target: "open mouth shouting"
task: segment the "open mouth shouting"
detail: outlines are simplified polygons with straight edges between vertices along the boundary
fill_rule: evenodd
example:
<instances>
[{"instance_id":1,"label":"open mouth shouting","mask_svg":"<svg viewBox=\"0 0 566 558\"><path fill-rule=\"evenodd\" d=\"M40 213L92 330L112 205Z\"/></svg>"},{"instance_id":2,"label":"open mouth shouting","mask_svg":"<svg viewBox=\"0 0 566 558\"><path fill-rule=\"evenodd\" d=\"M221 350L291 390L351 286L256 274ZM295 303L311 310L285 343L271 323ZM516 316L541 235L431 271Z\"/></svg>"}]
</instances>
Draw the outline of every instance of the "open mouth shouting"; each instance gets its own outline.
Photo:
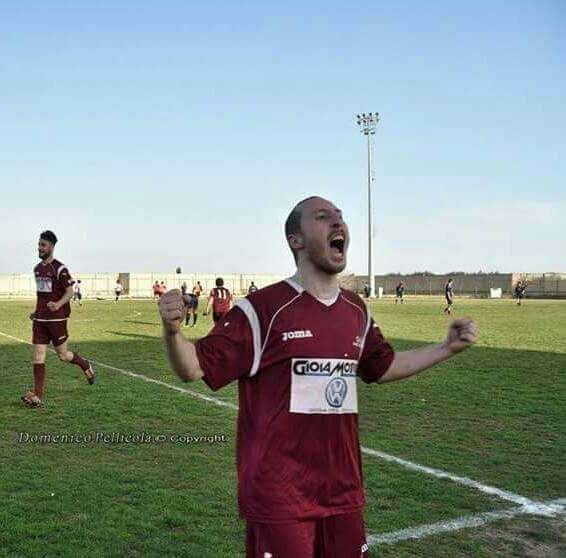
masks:
<instances>
[{"instance_id":1,"label":"open mouth shouting","mask_svg":"<svg viewBox=\"0 0 566 558\"><path fill-rule=\"evenodd\" d=\"M346 235L342 232L338 232L330 236L329 241L330 251L332 256L341 259L345 256L346 242Z\"/></svg>"}]
</instances>

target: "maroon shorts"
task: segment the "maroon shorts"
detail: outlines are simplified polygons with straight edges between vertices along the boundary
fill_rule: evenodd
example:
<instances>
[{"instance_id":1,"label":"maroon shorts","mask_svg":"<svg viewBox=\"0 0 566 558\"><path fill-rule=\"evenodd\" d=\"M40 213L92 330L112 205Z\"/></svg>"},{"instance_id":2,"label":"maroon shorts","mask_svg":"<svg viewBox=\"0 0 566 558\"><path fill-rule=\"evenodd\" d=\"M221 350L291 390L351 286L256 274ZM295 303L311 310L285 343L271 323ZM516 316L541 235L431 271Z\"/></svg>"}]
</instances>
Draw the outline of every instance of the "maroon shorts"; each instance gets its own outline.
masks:
<instances>
[{"instance_id":1,"label":"maroon shorts","mask_svg":"<svg viewBox=\"0 0 566 558\"><path fill-rule=\"evenodd\" d=\"M326 517L321 519L287 524L274 524L251 522L247 522L246 535L246 558L370 558L369 550L366 540L362 511Z\"/></svg>"},{"instance_id":2,"label":"maroon shorts","mask_svg":"<svg viewBox=\"0 0 566 558\"><path fill-rule=\"evenodd\" d=\"M227 313L227 311L225 312L213 312L212 316L213 318L213 322L216 323L222 319Z\"/></svg>"},{"instance_id":3,"label":"maroon shorts","mask_svg":"<svg viewBox=\"0 0 566 558\"><path fill-rule=\"evenodd\" d=\"M55 346L59 346L68 340L67 319L59 321L45 321L47 322L33 320L33 330L32 340L33 344L38 344L47 345L51 342Z\"/></svg>"}]
</instances>

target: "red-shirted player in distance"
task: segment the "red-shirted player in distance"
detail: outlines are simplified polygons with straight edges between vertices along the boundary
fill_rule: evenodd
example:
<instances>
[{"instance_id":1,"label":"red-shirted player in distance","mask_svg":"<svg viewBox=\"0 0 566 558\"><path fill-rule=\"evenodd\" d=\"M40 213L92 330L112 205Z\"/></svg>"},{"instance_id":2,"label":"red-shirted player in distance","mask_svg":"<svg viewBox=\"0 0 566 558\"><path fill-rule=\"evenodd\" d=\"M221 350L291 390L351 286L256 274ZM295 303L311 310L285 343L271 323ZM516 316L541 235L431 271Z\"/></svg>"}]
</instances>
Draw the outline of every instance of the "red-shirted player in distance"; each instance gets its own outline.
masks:
<instances>
[{"instance_id":1,"label":"red-shirted player in distance","mask_svg":"<svg viewBox=\"0 0 566 558\"><path fill-rule=\"evenodd\" d=\"M357 377L366 383L384 383L407 378L449 358L476 342L476 327L470 318L454 320L443 343L397 353L385 340L359 295L339 288L338 274L345 269L350 234L341 212L332 202L313 196L297 204L285 222L285 235L298 267L294 277L262 289L239 300L207 336L192 344L180 332L184 309L179 290L168 292L159 303L165 341L173 370L185 381L204 380L214 391L237 379L239 383L239 406L237 444L238 496L240 514L246 521L246 558L314 558L357 558L369 556L362 514L365 503L358 428Z\"/></svg>"},{"instance_id":2,"label":"red-shirted player in distance","mask_svg":"<svg viewBox=\"0 0 566 558\"><path fill-rule=\"evenodd\" d=\"M37 291L37 298L36 309L30 316L33 322L33 333L32 340L34 348L33 360L34 390L26 393L22 398L23 402L29 407L41 407L43 398L45 382L45 363L48 344L52 343L61 361L76 365L81 368L89 384L93 384L95 380L94 370L89 362L76 353L69 351L67 345L68 334L67 327L67 321L71 312L70 301L73 296L73 282L67 267L53 257L54 247L57 241L55 234L50 231L43 231L40 236L38 247L39 257L42 261L34 269Z\"/></svg>"},{"instance_id":3,"label":"red-shirted player in distance","mask_svg":"<svg viewBox=\"0 0 566 558\"><path fill-rule=\"evenodd\" d=\"M204 315L208 315L211 307L212 307L213 317L213 322L216 323L221 320L223 316L229 312L232 306L232 295L228 289L224 287L224 279L219 277L215 281L216 287L211 290L208 301L206 310L205 310Z\"/></svg>"}]
</instances>

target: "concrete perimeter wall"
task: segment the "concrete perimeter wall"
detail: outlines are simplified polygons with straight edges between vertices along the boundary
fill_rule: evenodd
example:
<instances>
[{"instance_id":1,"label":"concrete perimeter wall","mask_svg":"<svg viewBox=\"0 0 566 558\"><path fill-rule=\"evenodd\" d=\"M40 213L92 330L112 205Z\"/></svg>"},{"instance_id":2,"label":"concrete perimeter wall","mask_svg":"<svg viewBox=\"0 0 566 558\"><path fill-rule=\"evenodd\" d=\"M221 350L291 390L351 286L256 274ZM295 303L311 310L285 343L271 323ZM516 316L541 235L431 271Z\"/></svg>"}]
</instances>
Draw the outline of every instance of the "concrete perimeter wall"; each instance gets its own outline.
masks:
<instances>
[{"instance_id":1,"label":"concrete perimeter wall","mask_svg":"<svg viewBox=\"0 0 566 558\"><path fill-rule=\"evenodd\" d=\"M99 297L104 298L113 296L115 282L120 276L125 288L125 295L136 297L153 297L152 286L155 281L164 281L167 288L180 288L182 283L186 282L190 290L199 280L207 292L215 286L215 279L219 276L223 278L225 286L236 294L245 294L252 280L260 288L276 282L285 277L277 275L253 274L190 274L158 273L116 273L83 274L79 273L73 274L73 278L81 280L82 291L84 298L92 298ZM0 297L35 297L36 289L33 274L0 274Z\"/></svg>"},{"instance_id":2,"label":"concrete perimeter wall","mask_svg":"<svg viewBox=\"0 0 566 558\"><path fill-rule=\"evenodd\" d=\"M512 296L515 284L520 280L527 280L527 298L566 298L566 273L502 273L500 274L430 275L375 275L375 287L383 287L385 295L394 295L396 286L400 280L405 283L405 293L409 295L443 295L445 284L449 277L453 277L455 294L482 297L488 296L490 288L501 288L504 296ZM222 276L226 287L236 294L246 294L252 279L259 288L281 281L285 276L262 274L179 274L153 272L155 273L116 273L76 274L72 277L81 280L83 295L87 298L107 298L113 296L115 281L121 276L126 296L146 298L152 296L152 286L155 281L164 281L168 288L179 288L184 281L191 288L199 280L207 292L214 287L215 277ZM32 273L26 274L0 274L0 297L35 297L35 282ZM342 275L340 283L343 287L361 293L368 276L350 275Z\"/></svg>"}]
</instances>

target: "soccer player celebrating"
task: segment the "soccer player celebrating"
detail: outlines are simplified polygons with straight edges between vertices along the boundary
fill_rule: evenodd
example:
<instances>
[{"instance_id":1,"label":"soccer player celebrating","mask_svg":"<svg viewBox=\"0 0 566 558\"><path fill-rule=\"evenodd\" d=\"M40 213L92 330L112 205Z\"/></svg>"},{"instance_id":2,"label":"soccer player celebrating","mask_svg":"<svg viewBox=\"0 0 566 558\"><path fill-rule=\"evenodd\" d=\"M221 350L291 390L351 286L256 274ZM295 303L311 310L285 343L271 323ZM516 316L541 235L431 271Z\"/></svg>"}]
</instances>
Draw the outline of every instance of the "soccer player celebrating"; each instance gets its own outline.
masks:
<instances>
[{"instance_id":1,"label":"soccer player celebrating","mask_svg":"<svg viewBox=\"0 0 566 558\"><path fill-rule=\"evenodd\" d=\"M444 309L443 313L450 315L451 313L451 308L453 304L454 297L453 286L453 281L450 277L445 285L445 298L447 302L447 306Z\"/></svg>"},{"instance_id":2,"label":"soccer player celebrating","mask_svg":"<svg viewBox=\"0 0 566 558\"><path fill-rule=\"evenodd\" d=\"M213 322L216 323L231 309L232 303L232 296L229 290L225 288L223 279L219 277L215 281L216 287L211 290L208 301L206 310L204 314L208 316L211 306L213 313Z\"/></svg>"},{"instance_id":3,"label":"soccer player celebrating","mask_svg":"<svg viewBox=\"0 0 566 558\"><path fill-rule=\"evenodd\" d=\"M43 399L46 373L45 366L47 347L51 341L61 361L76 365L81 368L89 384L93 384L95 380L94 370L88 360L75 353L68 350L67 343L68 338L67 323L71 311L70 301L73 296L73 282L67 267L53 257L54 247L57 241L56 235L51 231L43 231L40 236L38 246L39 257L42 261L34 268L34 272L37 289L37 302L35 311L30 316L33 322L33 340L34 351L33 360L34 390L28 392L22 397L22 401L29 407L40 407Z\"/></svg>"},{"instance_id":4,"label":"soccer player celebrating","mask_svg":"<svg viewBox=\"0 0 566 558\"><path fill-rule=\"evenodd\" d=\"M403 303L404 289L404 284L402 281L396 286L396 291L395 303L396 305L399 301L402 305Z\"/></svg>"},{"instance_id":5,"label":"soccer player celebrating","mask_svg":"<svg viewBox=\"0 0 566 558\"><path fill-rule=\"evenodd\" d=\"M294 206L285 224L286 238L298 268L294 276L240 299L207 336L192 345L180 332L184 309L179 290L166 293L159 304L166 346L173 370L185 381L203 380L214 391L238 379L240 395L237 444L238 496L240 513L247 523L246 534L247 558L313 558L359 558L368 556L362 513L365 504L358 429L357 377L367 383L395 381L412 376L470 347L476 340L475 324L467 317L453 322L443 343L397 353L384 339L359 295L339 288L338 275L345 269L350 233L338 207L321 197L311 197Z\"/></svg>"}]
</instances>

